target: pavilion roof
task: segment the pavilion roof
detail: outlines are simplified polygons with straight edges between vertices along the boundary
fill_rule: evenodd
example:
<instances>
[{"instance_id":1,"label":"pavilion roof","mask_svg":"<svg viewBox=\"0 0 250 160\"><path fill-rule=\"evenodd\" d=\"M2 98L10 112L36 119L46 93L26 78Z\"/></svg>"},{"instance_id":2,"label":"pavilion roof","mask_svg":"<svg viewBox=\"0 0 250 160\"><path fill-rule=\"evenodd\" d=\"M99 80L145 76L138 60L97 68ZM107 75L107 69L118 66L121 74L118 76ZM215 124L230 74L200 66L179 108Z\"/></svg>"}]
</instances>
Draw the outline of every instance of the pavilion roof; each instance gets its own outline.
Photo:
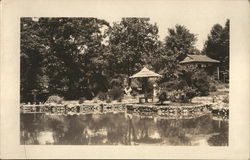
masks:
<instances>
[{"instance_id":1,"label":"pavilion roof","mask_svg":"<svg viewBox=\"0 0 250 160\"><path fill-rule=\"evenodd\" d=\"M205 55L187 55L187 56L184 60L180 62L181 64L186 63L199 62L203 63L201 62L208 63L220 63L220 61L213 59Z\"/></svg>"},{"instance_id":2,"label":"pavilion roof","mask_svg":"<svg viewBox=\"0 0 250 160\"><path fill-rule=\"evenodd\" d=\"M161 77L161 75L154 72L150 70L145 67L142 69L142 70L135 74L129 77L131 78L135 78L150 77Z\"/></svg>"}]
</instances>

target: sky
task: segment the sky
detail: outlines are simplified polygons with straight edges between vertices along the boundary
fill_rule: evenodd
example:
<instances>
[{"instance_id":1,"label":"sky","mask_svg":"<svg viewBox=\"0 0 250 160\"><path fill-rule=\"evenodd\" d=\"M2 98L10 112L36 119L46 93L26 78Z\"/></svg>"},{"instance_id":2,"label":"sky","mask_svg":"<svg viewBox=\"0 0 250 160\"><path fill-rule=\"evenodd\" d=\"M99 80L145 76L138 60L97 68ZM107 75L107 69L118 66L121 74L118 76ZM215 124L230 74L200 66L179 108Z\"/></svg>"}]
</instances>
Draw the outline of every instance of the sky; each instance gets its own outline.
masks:
<instances>
[{"instance_id":1,"label":"sky","mask_svg":"<svg viewBox=\"0 0 250 160\"><path fill-rule=\"evenodd\" d=\"M104 19L112 25L113 22L118 22L124 17L146 17L150 18L150 23L157 23L159 30L159 39L162 40L168 35L168 28L174 28L176 24L187 26L186 27L189 31L197 36L197 40L196 45L197 49L202 50L208 35L215 24L225 25L227 19L230 19L230 16L232 16L232 10L234 10L234 6L238 5L236 0L209 0L211 1L203 0L156 0L152 1L148 0L138 0L134 1L130 0L124 1L120 0L112 1L101 1L95 0L97 1L82 1L82 5L77 5L67 6L67 10L60 10L60 7L54 8L56 13L63 13L70 17L75 17L76 14L78 18L79 17L94 17Z\"/></svg>"},{"instance_id":2,"label":"sky","mask_svg":"<svg viewBox=\"0 0 250 160\"><path fill-rule=\"evenodd\" d=\"M165 21L163 21L158 18L150 18L150 23L154 24L155 23L157 24L159 31L159 38L162 42L168 34L168 28L174 28L176 24L184 25L190 32L196 35L197 39L196 45L197 49L202 50L205 42L213 26L213 25L218 24L222 25L224 28L227 18L222 17L218 17L213 19L208 20L198 19L191 19L179 18L176 20L172 20L170 17L168 22L167 17ZM105 20L106 20L111 24L114 22L118 22L122 19L121 18L113 19L106 18Z\"/></svg>"},{"instance_id":3,"label":"sky","mask_svg":"<svg viewBox=\"0 0 250 160\"><path fill-rule=\"evenodd\" d=\"M104 17L104 19L111 23L120 21L122 17L146 17L150 18L150 23L156 23L159 29L159 39L163 41L168 34L168 28L174 28L176 24L182 25L186 26L189 31L197 36L196 47L200 50L202 50L209 34L214 24L219 24L225 27L226 20L230 19L230 15L232 7L229 2L225 1L215 1L211 0L210 2L204 1L192 0L194 1L186 1L188 2L178 0L176 1L155 1L159 3L155 3L150 5L146 4L140 8L134 9L135 4L130 7L125 5L120 11L116 11L117 13L110 16Z\"/></svg>"}]
</instances>

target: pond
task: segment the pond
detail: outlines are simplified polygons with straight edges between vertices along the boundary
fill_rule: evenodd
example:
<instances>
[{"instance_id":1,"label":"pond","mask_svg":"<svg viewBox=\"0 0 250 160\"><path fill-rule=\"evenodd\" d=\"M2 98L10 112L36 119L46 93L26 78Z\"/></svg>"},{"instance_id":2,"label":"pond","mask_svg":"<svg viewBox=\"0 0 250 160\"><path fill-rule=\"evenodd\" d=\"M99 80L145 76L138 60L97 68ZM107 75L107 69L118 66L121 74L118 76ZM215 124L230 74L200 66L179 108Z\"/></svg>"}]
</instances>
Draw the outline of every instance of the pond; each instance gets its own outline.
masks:
<instances>
[{"instance_id":1,"label":"pond","mask_svg":"<svg viewBox=\"0 0 250 160\"><path fill-rule=\"evenodd\" d=\"M228 146L228 121L215 119L212 114L206 114L199 117L187 119L168 119L167 117L153 116L142 116L125 112L111 112L107 113L68 115L37 113L21 114L21 128L20 141L22 145L46 144L63 145L156 145L179 146Z\"/></svg>"}]
</instances>

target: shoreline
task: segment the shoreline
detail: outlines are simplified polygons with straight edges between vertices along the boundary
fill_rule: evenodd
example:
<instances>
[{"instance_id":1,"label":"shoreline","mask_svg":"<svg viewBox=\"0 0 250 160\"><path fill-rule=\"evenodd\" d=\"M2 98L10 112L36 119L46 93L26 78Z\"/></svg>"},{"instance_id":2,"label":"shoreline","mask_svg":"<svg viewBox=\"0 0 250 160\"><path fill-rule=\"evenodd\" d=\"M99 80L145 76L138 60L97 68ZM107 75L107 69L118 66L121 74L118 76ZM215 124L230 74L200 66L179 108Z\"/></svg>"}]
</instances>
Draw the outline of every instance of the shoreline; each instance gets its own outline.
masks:
<instances>
[{"instance_id":1,"label":"shoreline","mask_svg":"<svg viewBox=\"0 0 250 160\"><path fill-rule=\"evenodd\" d=\"M169 104L161 105L149 104L145 103L145 104L122 103L121 103L97 103L93 104L49 104L27 105L21 105L20 108L20 112L25 114L28 113L40 113L65 114L72 113L70 114L93 113L113 112L122 111L128 111L136 113L154 113L158 115L166 116L177 115L182 115L186 116L191 115L199 115L207 113L211 113L216 115L219 116L224 116L228 117L229 113L229 109L227 108L217 109L213 108L213 104L191 103L177 105L177 103L173 103L174 105Z\"/></svg>"}]
</instances>

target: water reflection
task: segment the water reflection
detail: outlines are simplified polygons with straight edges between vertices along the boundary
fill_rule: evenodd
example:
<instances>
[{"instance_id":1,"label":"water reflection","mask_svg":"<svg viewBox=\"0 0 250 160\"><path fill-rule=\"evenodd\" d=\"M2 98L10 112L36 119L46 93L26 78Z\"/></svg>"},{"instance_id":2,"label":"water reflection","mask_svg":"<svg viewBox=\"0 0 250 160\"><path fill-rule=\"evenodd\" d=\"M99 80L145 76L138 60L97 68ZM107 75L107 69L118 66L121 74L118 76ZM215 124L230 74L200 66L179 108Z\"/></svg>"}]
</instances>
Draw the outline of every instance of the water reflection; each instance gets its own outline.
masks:
<instances>
[{"instance_id":1,"label":"water reflection","mask_svg":"<svg viewBox=\"0 0 250 160\"><path fill-rule=\"evenodd\" d=\"M189 119L167 119L159 117L141 116L121 112L119 113L107 113L97 114L75 115L56 115L34 114L21 114L21 144L40 144L87 145L186 145L212 145L221 146L228 145L228 121L223 121L213 120L212 115L208 114L200 117Z\"/></svg>"}]
</instances>

